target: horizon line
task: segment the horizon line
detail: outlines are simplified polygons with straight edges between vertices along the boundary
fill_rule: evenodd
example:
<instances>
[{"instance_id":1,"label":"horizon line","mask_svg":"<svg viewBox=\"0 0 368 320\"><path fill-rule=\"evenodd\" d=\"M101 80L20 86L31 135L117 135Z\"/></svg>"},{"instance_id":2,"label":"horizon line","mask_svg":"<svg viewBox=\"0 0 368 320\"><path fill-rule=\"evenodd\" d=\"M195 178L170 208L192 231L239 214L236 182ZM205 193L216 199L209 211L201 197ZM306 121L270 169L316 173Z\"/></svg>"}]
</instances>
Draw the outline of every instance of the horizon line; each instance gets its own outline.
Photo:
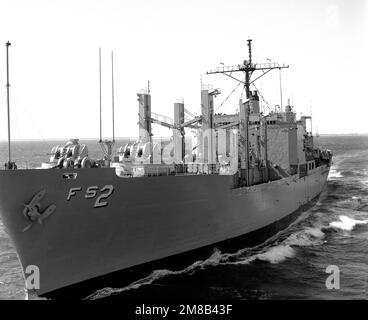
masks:
<instances>
[{"instance_id":1,"label":"horizon line","mask_svg":"<svg viewBox=\"0 0 368 320\"><path fill-rule=\"evenodd\" d=\"M22 141L61 141L73 139L75 138L28 138L30 139L24 138L20 138L22 139L11 139L11 141L19 142ZM368 132L366 133L318 133L320 137L321 136L368 136ZM83 140L96 140L97 143L99 143L99 139L94 137L84 137L82 138L76 138L74 139ZM137 139L139 138L137 137L132 136L134 137L116 137L115 140ZM171 138L171 136L163 136L159 137L155 137L152 139L163 138ZM0 142L8 142L8 140L6 139L0 139ZM313 137L317 137L314 133ZM106 138L102 141L106 140L110 139Z\"/></svg>"}]
</instances>

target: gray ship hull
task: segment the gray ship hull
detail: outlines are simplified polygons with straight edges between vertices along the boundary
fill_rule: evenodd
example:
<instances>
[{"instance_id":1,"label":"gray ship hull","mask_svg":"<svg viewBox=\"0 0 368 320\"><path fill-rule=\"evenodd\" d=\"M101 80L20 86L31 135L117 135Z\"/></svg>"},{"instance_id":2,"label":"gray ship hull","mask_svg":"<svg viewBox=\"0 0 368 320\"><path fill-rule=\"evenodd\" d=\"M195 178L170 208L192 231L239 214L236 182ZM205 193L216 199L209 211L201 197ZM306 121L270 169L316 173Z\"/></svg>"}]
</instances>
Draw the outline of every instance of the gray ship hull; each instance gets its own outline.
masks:
<instances>
[{"instance_id":1,"label":"gray ship hull","mask_svg":"<svg viewBox=\"0 0 368 320\"><path fill-rule=\"evenodd\" d=\"M15 245L23 269L30 265L36 265L40 271L40 289L36 290L36 294L41 295L90 279L125 269L173 256L252 233L272 225L278 227L278 221L283 221L289 216L307 205L323 191L330 167L324 165L309 172L307 176L300 178L296 175L279 180L254 186L234 189L234 176L216 175L187 175L129 178L118 177L113 169L41 170L14 170L0 171L0 212L8 232ZM41 201L41 211L52 205L56 206L54 212L40 223L35 220L27 230L30 223L23 214L24 206L41 190L47 190ZM86 198L87 187L95 186L100 189L107 185L113 186L114 190L108 198L104 199L106 206L94 207L97 197ZM63 174L76 173L76 179L64 179ZM72 188L77 188L73 195L67 200Z\"/></svg>"}]
</instances>

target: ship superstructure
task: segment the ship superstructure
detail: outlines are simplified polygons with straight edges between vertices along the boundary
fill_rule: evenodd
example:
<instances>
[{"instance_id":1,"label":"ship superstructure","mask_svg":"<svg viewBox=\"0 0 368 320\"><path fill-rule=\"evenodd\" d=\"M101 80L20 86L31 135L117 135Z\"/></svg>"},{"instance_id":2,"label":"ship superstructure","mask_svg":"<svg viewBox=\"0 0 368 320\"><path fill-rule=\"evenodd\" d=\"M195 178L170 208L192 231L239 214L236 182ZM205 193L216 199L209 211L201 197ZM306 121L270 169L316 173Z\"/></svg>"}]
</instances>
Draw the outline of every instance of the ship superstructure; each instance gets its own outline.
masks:
<instances>
[{"instance_id":1,"label":"ship superstructure","mask_svg":"<svg viewBox=\"0 0 368 320\"><path fill-rule=\"evenodd\" d=\"M126 177L151 176L170 174L217 174L238 175L234 187L249 186L283 178L298 173L301 177L330 159L326 152L314 147L312 132L307 130L307 121L312 118L304 115L298 120L289 100L284 110L275 110L264 116L260 109L260 99L257 90L251 91L250 87L252 83L272 70L286 68L290 66L274 63L252 64L251 40L248 40L249 58L239 65L227 67L223 66L206 73L211 74L222 73L240 82L244 86L246 101L239 100L239 112L235 114L214 114L214 98L222 92L202 85L201 98L201 116L195 116L186 109L183 101L174 103L174 120L151 111L151 95L149 87L147 91L138 93L139 139L118 148L117 155L113 158L107 156L102 160L93 161L87 157L87 147L79 144L77 139L72 139L63 147L57 146L52 149L50 163L43 164L43 168L67 168L114 167L120 176ZM172 136L169 144L162 145L161 141L153 141L152 124L157 124L172 129ZM196 138L194 142L185 138L185 128L196 130ZM232 76L237 72L244 73L244 81ZM250 80L254 71L263 71L256 79ZM100 139L100 143L111 144L108 140L104 141ZM191 119L185 120L187 114L191 114Z\"/></svg>"},{"instance_id":2,"label":"ship superstructure","mask_svg":"<svg viewBox=\"0 0 368 320\"><path fill-rule=\"evenodd\" d=\"M151 90L138 93L139 135L137 141L118 147L116 155L112 151L116 139L103 141L100 133L100 142L104 147L104 159L90 159L86 145L80 144L78 139L72 139L64 146L56 146L51 150L50 162L41 164L44 170L4 170L0 172L0 209L4 222L15 245L24 270L30 265L36 265L42 274L40 288L34 288L36 293L43 295L68 286L117 271L213 246L221 246L231 240L260 233L268 236L286 225L298 213L320 195L325 184L332 158L331 152L314 147L312 134L307 129L308 116L298 119L290 102L284 107L264 115L260 108L260 93L250 88L252 83L272 70L289 67L274 63L258 64L252 62L251 40L248 40L249 55L247 60L236 66L216 68L207 74L221 73L236 80L244 87L247 99L239 101L238 112L234 114L215 114L215 98L221 90L201 87L201 115L196 116L186 109L183 101L175 102L173 120L151 112ZM152 124L159 124L172 130L171 140L163 143L153 138ZM188 128L195 133L195 139L190 139L185 135ZM238 73L244 75L244 80L234 77ZM255 71L262 72L252 80Z\"/></svg>"}]
</instances>

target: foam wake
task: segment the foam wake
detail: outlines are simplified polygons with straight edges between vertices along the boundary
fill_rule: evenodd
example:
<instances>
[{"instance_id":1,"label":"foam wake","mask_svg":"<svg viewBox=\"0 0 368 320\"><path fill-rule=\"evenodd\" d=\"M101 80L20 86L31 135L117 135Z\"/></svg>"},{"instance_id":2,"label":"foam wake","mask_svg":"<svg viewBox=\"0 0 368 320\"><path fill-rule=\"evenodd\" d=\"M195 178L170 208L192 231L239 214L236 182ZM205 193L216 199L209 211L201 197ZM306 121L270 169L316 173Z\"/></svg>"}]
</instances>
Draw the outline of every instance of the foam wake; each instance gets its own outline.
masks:
<instances>
[{"instance_id":1,"label":"foam wake","mask_svg":"<svg viewBox=\"0 0 368 320\"><path fill-rule=\"evenodd\" d=\"M235 261L225 261L220 264L225 265L246 265L251 263L257 260L268 262L274 264L279 263L283 261L288 258L291 258L295 256L295 251L290 245L284 245L280 245L272 246L256 254L239 259ZM223 260L229 260L228 258Z\"/></svg>"},{"instance_id":2,"label":"foam wake","mask_svg":"<svg viewBox=\"0 0 368 320\"><path fill-rule=\"evenodd\" d=\"M122 288L115 288L107 287L96 291L84 299L93 300L103 298L152 284L156 281L165 277L186 274L188 275L205 268L209 266L230 265L246 265L256 261L261 261L276 264L282 262L288 258L292 258L296 255L296 251L294 247L300 247L316 245L322 243L322 239L325 235L318 227L306 227L298 231L292 232L293 228L305 220L309 217L309 213L305 212L295 221L286 228L267 240L263 243L251 248L243 248L234 253L221 253L220 249L215 249L213 253L208 259L200 260L181 270L176 271L164 269L162 270L156 270L146 277L138 280Z\"/></svg>"},{"instance_id":3,"label":"foam wake","mask_svg":"<svg viewBox=\"0 0 368 320\"><path fill-rule=\"evenodd\" d=\"M257 253L240 258L236 261L227 261L220 264L233 264L237 265L242 264L248 264L258 260L275 264L282 262L287 259L295 257L296 253L295 247L302 247L318 245L323 244L323 239L325 235L320 228L316 227L306 227L301 230L291 233L290 235L280 242L276 242L272 244L268 245L264 247ZM223 257L222 261L231 259L229 254L225 260Z\"/></svg>"},{"instance_id":4,"label":"foam wake","mask_svg":"<svg viewBox=\"0 0 368 320\"><path fill-rule=\"evenodd\" d=\"M368 224L368 220L357 220L344 215L340 215L339 217L339 221L336 221L330 222L329 227L342 230L345 231L351 231L358 225L364 224Z\"/></svg>"},{"instance_id":5,"label":"foam wake","mask_svg":"<svg viewBox=\"0 0 368 320\"><path fill-rule=\"evenodd\" d=\"M301 247L319 245L323 243L323 239L325 235L319 227L305 227L305 228L301 230L291 234L285 241L284 239L284 243L288 245L301 246Z\"/></svg>"},{"instance_id":6,"label":"foam wake","mask_svg":"<svg viewBox=\"0 0 368 320\"><path fill-rule=\"evenodd\" d=\"M255 255L251 261L258 260L269 262L272 264L276 264L281 262L288 258L290 258L294 257L296 253L294 249L289 245L278 245L268 249L268 250L263 253L258 253L260 254Z\"/></svg>"},{"instance_id":7,"label":"foam wake","mask_svg":"<svg viewBox=\"0 0 368 320\"><path fill-rule=\"evenodd\" d=\"M122 288L115 288L107 287L96 291L92 294L83 299L88 300L96 300L125 292L130 290L137 289L143 286L149 285L160 279L169 276L188 274L188 275L205 268L209 266L224 265L235 265L248 264L256 260L259 260L269 262L273 264L283 261L287 258L294 257L295 253L294 249L288 245L278 245L276 246L272 246L261 252L256 254L250 254L256 248L248 248L242 249L232 254L226 253L222 254L220 250L215 249L212 255L207 260L200 260L181 270L175 271L164 269L160 270L156 270L146 277L138 280Z\"/></svg>"},{"instance_id":8,"label":"foam wake","mask_svg":"<svg viewBox=\"0 0 368 320\"><path fill-rule=\"evenodd\" d=\"M216 249L213 253L208 259L204 260L200 260L195 262L189 266L181 270L175 271L165 269L161 270L156 270L146 277L138 280L125 287L121 288L113 288L109 287L98 290L84 299L88 300L94 300L107 297L112 295L117 294L134 289L138 289L139 287L151 284L156 281L162 278L167 276L174 275L189 274L196 271L196 270L205 268L206 266L219 264L223 257L220 250Z\"/></svg>"}]
</instances>

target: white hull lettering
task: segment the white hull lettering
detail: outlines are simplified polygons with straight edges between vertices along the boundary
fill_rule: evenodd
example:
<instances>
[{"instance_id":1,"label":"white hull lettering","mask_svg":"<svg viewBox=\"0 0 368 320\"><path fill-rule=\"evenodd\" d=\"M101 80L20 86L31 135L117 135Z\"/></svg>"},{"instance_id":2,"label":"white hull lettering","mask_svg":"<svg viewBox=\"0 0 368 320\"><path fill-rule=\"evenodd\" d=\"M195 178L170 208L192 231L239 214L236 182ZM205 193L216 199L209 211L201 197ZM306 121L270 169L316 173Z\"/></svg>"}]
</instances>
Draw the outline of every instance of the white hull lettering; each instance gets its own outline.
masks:
<instances>
[{"instance_id":1,"label":"white hull lettering","mask_svg":"<svg viewBox=\"0 0 368 320\"><path fill-rule=\"evenodd\" d=\"M89 186L86 190L84 197L86 199L94 199L100 191L101 194L96 199L94 204L94 208L104 207L108 205L107 199L110 197L114 190L114 187L111 185L106 185L101 188L101 189L97 186ZM82 191L82 187L74 187L70 189L66 200L70 202L71 198L77 195L76 191Z\"/></svg>"},{"instance_id":2,"label":"white hull lettering","mask_svg":"<svg viewBox=\"0 0 368 320\"><path fill-rule=\"evenodd\" d=\"M98 186L90 186L89 188L88 186L85 196L86 199L94 198L97 194L98 188Z\"/></svg>"},{"instance_id":3,"label":"white hull lettering","mask_svg":"<svg viewBox=\"0 0 368 320\"><path fill-rule=\"evenodd\" d=\"M67 201L70 201L71 197L76 195L76 191L80 191L83 189L80 187L76 187L74 188L70 188L67 198Z\"/></svg>"},{"instance_id":4,"label":"white hull lettering","mask_svg":"<svg viewBox=\"0 0 368 320\"><path fill-rule=\"evenodd\" d=\"M102 199L106 199L113 193L114 189L112 185L106 185L101 189L101 193L102 192L108 191L107 192L102 194L97 198L95 203L94 206L95 208L99 207L103 207L108 205L108 202L106 201L101 201Z\"/></svg>"}]
</instances>

